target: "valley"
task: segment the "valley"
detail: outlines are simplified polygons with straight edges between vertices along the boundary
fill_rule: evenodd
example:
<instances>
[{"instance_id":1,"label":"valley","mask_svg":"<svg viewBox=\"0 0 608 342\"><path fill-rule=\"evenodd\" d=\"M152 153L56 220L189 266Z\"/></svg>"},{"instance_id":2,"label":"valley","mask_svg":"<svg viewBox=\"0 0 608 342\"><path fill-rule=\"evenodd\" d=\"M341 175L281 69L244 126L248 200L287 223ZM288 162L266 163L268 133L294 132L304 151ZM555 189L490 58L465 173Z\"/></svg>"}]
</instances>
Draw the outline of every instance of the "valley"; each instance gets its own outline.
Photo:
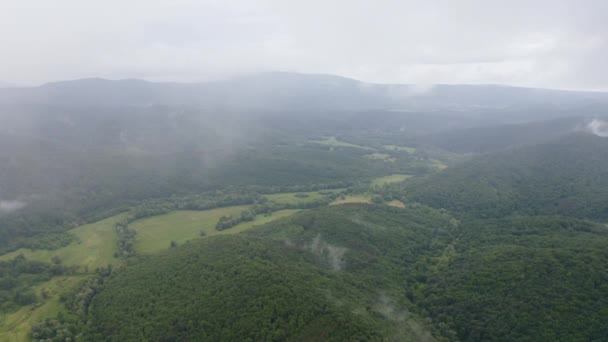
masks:
<instances>
[{"instance_id":1,"label":"valley","mask_svg":"<svg viewBox=\"0 0 608 342\"><path fill-rule=\"evenodd\" d=\"M500 341L572 341L601 340L606 334L608 286L607 176L608 142L590 128L602 116L579 116L591 107L583 106L564 119L563 107L525 107L529 97L514 101L509 109L484 107L483 114L466 103L432 106L434 95L397 103L379 95L362 97L347 79L328 77L341 91L354 93L324 107L291 106L313 100L287 96L286 84L325 84L327 77L277 74L237 80L243 96L261 84L281 90L257 95L274 99L256 109L228 106L218 85L185 85L170 96L146 96L151 88L160 94L176 85L90 80L23 91L50 103L26 102L17 107L0 100L1 114L20 108L22 114L5 120L7 131L0 131L0 201L4 202L0 216L0 341L179 341L183 340L274 341ZM96 97L81 96L79 105L66 105L62 99L84 89L99 95L110 91L115 102L99 103ZM520 113L505 123L504 112ZM125 87L122 98L115 94L115 86ZM360 103L364 100L377 106L373 110ZM330 95L315 92L318 100ZM127 91L140 94L134 101Z\"/></svg>"}]
</instances>

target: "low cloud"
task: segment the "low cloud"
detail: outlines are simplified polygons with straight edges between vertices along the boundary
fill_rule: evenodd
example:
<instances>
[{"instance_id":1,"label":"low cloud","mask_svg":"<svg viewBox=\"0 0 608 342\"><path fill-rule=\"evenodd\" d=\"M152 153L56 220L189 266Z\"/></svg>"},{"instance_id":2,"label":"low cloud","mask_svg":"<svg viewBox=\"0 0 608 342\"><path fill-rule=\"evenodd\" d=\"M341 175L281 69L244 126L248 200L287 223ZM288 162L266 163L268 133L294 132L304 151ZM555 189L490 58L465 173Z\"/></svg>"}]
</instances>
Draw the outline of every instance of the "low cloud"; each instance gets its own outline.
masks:
<instances>
[{"instance_id":1,"label":"low cloud","mask_svg":"<svg viewBox=\"0 0 608 342\"><path fill-rule=\"evenodd\" d=\"M22 201L16 200L0 200L0 213L6 213L18 210L24 208L27 204L28 203Z\"/></svg>"},{"instance_id":2,"label":"low cloud","mask_svg":"<svg viewBox=\"0 0 608 342\"><path fill-rule=\"evenodd\" d=\"M344 247L335 246L324 241L319 234L314 238L309 247L312 253L319 257L323 258L327 263L331 269L335 271L341 271L344 265L344 255L348 249Z\"/></svg>"},{"instance_id":3,"label":"low cloud","mask_svg":"<svg viewBox=\"0 0 608 342\"><path fill-rule=\"evenodd\" d=\"M606 121L598 119L593 119L592 121L587 124L587 131L597 136L604 137L608 137L608 121Z\"/></svg>"},{"instance_id":4,"label":"low cloud","mask_svg":"<svg viewBox=\"0 0 608 342\"><path fill-rule=\"evenodd\" d=\"M336 74L376 83L428 84L453 83L498 83L555 88L584 89L608 89L608 69L605 65L608 42L607 0L524 1L492 2L477 0L450 2L434 2L414 0L376 2L352 0L323 1L319 0L301 1L256 0L250 1L181 0L171 1L149 0L89 2L73 0L40 1L32 0L5 0L0 16L4 28L0 32L3 53L0 57L1 81L27 84L86 77L127 78L173 81L200 81L244 73L273 70Z\"/></svg>"}]
</instances>

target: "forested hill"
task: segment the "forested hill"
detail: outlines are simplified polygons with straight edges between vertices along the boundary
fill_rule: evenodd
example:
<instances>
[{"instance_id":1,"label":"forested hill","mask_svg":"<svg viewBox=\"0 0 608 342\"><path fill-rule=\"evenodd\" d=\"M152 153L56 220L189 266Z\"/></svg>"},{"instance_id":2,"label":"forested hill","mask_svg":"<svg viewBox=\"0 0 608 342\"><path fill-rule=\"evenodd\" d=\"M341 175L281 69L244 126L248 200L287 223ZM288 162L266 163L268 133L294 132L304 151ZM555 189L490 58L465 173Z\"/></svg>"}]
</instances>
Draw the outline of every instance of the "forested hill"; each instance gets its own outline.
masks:
<instances>
[{"instance_id":1,"label":"forested hill","mask_svg":"<svg viewBox=\"0 0 608 342\"><path fill-rule=\"evenodd\" d=\"M498 153L478 157L472 160L408 185L404 194L409 200L427 204L437 208L445 208L457 213L466 213L482 217L498 217L511 214L555 214L604 220L608 219L608 139L588 134L572 134L561 139L542 144L522 147Z\"/></svg>"},{"instance_id":2,"label":"forested hill","mask_svg":"<svg viewBox=\"0 0 608 342\"><path fill-rule=\"evenodd\" d=\"M437 132L423 137L421 140L427 143L449 151L460 153L488 153L503 150L511 147L542 143L582 130L589 121L589 120L583 117L569 117L544 121L520 123L516 124L483 126Z\"/></svg>"},{"instance_id":3,"label":"forested hill","mask_svg":"<svg viewBox=\"0 0 608 342\"><path fill-rule=\"evenodd\" d=\"M262 227L250 235L210 238L190 243L161 255L133 263L109 278L100 294L94 299L90 309L88 334L92 340L103 337L107 341L153 340L180 341L397 341L433 341L431 327L420 318L403 294L415 290L417 264L429 256L440 254L453 226L448 215L428 208L408 209L362 205L332 206L302 213L288 219Z\"/></svg>"},{"instance_id":4,"label":"forested hill","mask_svg":"<svg viewBox=\"0 0 608 342\"><path fill-rule=\"evenodd\" d=\"M458 221L444 211L415 204L405 208L371 205L327 206L256 228L243 235L205 238L170 250L163 254L134 261L105 279L100 292L80 312L87 325L70 327L92 340L120 341L133 340L331 341L599 341L606 335L605 317L607 313L608 281L605 266L608 261L608 233L603 226L577 219L554 216L536 216L502 219ZM86 286L73 295L76 302L91 290Z\"/></svg>"}]
</instances>

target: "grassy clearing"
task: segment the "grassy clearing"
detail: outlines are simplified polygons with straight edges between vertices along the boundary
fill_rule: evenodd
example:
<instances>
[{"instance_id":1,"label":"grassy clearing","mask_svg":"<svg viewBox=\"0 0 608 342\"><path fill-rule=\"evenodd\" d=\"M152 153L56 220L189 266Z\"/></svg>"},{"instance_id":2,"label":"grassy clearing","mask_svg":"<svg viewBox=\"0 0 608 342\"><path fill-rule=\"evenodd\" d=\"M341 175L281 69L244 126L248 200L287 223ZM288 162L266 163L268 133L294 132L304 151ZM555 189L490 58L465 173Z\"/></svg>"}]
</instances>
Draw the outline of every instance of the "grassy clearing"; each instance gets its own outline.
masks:
<instances>
[{"instance_id":1,"label":"grassy clearing","mask_svg":"<svg viewBox=\"0 0 608 342\"><path fill-rule=\"evenodd\" d=\"M439 170L443 170L447 168L447 165L444 163L436 159L431 159L431 164L435 169Z\"/></svg>"},{"instance_id":2,"label":"grassy clearing","mask_svg":"<svg viewBox=\"0 0 608 342\"><path fill-rule=\"evenodd\" d=\"M115 223L123 217L123 213L91 224L83 225L68 231L75 236L77 240L68 245L56 250L38 250L22 249L0 256L0 260L6 260L11 259L20 254L31 260L35 260L49 263L54 256L60 257L64 266L80 266L82 271L88 270L92 273L96 268L113 264L117 264L121 260L114 257L117 246L115 230Z\"/></svg>"},{"instance_id":3,"label":"grassy clearing","mask_svg":"<svg viewBox=\"0 0 608 342\"><path fill-rule=\"evenodd\" d=\"M136 230L137 234L135 248L138 253L149 254L161 251L169 248L171 241L175 241L180 244L193 239L201 237L201 232L205 233L205 237L222 234L235 234L249 229L257 225L260 225L295 213L298 210L284 210L276 212L269 216L257 215L254 221L244 222L234 227L221 231L216 230L215 227L221 216L234 215L238 215L249 206L233 206L203 211L174 211L168 214L150 217L135 221L129 226Z\"/></svg>"},{"instance_id":4,"label":"grassy clearing","mask_svg":"<svg viewBox=\"0 0 608 342\"><path fill-rule=\"evenodd\" d=\"M381 153L373 153L371 154L365 155L365 157L370 159L377 160L381 160L385 162L395 162L397 159L393 157L392 158L389 154Z\"/></svg>"},{"instance_id":5,"label":"grassy clearing","mask_svg":"<svg viewBox=\"0 0 608 342\"><path fill-rule=\"evenodd\" d=\"M317 201L323 199L324 195L317 191L311 192L301 192L281 193L265 195L263 196L270 200L277 203L294 205L299 204L304 204ZM333 190L324 190L330 192L336 192L344 189L335 189ZM298 197L297 194L304 194L309 197Z\"/></svg>"},{"instance_id":6,"label":"grassy clearing","mask_svg":"<svg viewBox=\"0 0 608 342\"><path fill-rule=\"evenodd\" d=\"M292 193L280 193L267 195L263 196L276 203L293 204L307 203L316 201L321 199L325 197L317 192L304 192L300 193L294 192ZM304 194L309 197L297 197L296 194Z\"/></svg>"},{"instance_id":7,"label":"grassy clearing","mask_svg":"<svg viewBox=\"0 0 608 342\"><path fill-rule=\"evenodd\" d=\"M405 208L407 206L401 201L397 200L393 200L386 203L386 204L390 206L401 208Z\"/></svg>"},{"instance_id":8,"label":"grassy clearing","mask_svg":"<svg viewBox=\"0 0 608 342\"><path fill-rule=\"evenodd\" d=\"M35 290L39 298L42 298L41 294L43 290L48 294L48 298L42 303L37 305L31 305L20 308L18 311L0 316L0 341L15 342L30 341L29 335L31 328L35 322L49 318L54 318L60 312L68 312L60 300L61 295L75 288L82 280L86 279L86 276L64 276L56 277L46 282L36 286Z\"/></svg>"},{"instance_id":9,"label":"grassy clearing","mask_svg":"<svg viewBox=\"0 0 608 342\"><path fill-rule=\"evenodd\" d=\"M282 218L287 217L301 211L300 209L287 209L274 212L270 215L257 215L253 221L245 222L241 223L238 225L229 229L221 231L213 230L215 231L212 235L230 234L234 234L242 232L250 229Z\"/></svg>"},{"instance_id":10,"label":"grassy clearing","mask_svg":"<svg viewBox=\"0 0 608 342\"><path fill-rule=\"evenodd\" d=\"M236 206L204 211L177 211L167 214L139 220L130 225L138 231L136 247L140 253L151 253L169 248L171 239L181 243L200 236L201 229L205 231L207 236L222 234L235 234L272 221L294 214L300 210L282 210L269 215L257 215L254 221L245 222L224 231L217 231L214 226L222 215L239 214L248 206ZM55 256L59 256L65 265L79 265L83 271L86 266L91 273L97 267L120 263L120 259L115 259L113 255L116 250L116 238L113 224L123 216L118 215L107 219L75 228L69 231L77 237L78 241L55 251L48 251L23 249L1 256L0 260L11 259L20 254L24 254L28 259L49 262ZM33 287L40 299L44 291L47 295L47 299L36 305L25 306L14 312L0 315L0 341L15 342L22 342L31 340L29 334L34 323L41 320L56 317L59 312L67 313L67 308L59 301L62 294L72 290L89 275L79 275L77 276L59 276Z\"/></svg>"},{"instance_id":11,"label":"grassy clearing","mask_svg":"<svg viewBox=\"0 0 608 342\"><path fill-rule=\"evenodd\" d=\"M195 238L200 237L202 230L209 236L214 230L221 216L238 215L249 206L232 206L223 208L201 211L194 211L184 210L174 211L167 214L140 219L129 225L137 231L135 248L138 253L154 253L168 248L171 241L182 243Z\"/></svg>"},{"instance_id":12,"label":"grassy clearing","mask_svg":"<svg viewBox=\"0 0 608 342\"><path fill-rule=\"evenodd\" d=\"M311 142L323 145L325 145L333 147L347 147L360 149L367 150L374 150L374 149L370 147L353 144L337 140L336 138L332 136L322 140L315 140L311 141Z\"/></svg>"},{"instance_id":13,"label":"grassy clearing","mask_svg":"<svg viewBox=\"0 0 608 342\"><path fill-rule=\"evenodd\" d=\"M381 186L392 183L396 183L404 181L411 177L411 175L398 174L395 174L391 175L377 178L372 181L371 185L374 186Z\"/></svg>"},{"instance_id":14,"label":"grassy clearing","mask_svg":"<svg viewBox=\"0 0 608 342\"><path fill-rule=\"evenodd\" d=\"M116 222L123 218L123 213L91 224L80 226L68 231L76 237L76 241L67 246L53 251L22 249L0 256L0 260L7 260L22 254L31 260L50 262L54 256L58 256L65 266L79 266L81 271L93 272L96 268L112 264L116 265L122 261L113 257L117 244L114 227ZM60 312L67 312L60 300L62 294L75 288L87 275L77 276L58 276L33 288L41 300L43 290L47 295L47 299L36 305L25 306L14 312L0 316L0 341L15 342L30 341L29 334L32 326L35 322L49 318L54 318Z\"/></svg>"},{"instance_id":15,"label":"grassy clearing","mask_svg":"<svg viewBox=\"0 0 608 342\"><path fill-rule=\"evenodd\" d=\"M393 145L386 145L382 146L387 150L394 151L399 151L406 152L412 154L416 152L416 148L403 146Z\"/></svg>"},{"instance_id":16,"label":"grassy clearing","mask_svg":"<svg viewBox=\"0 0 608 342\"><path fill-rule=\"evenodd\" d=\"M371 195L347 195L342 198L338 198L333 202L329 205L337 205L353 203L371 203Z\"/></svg>"},{"instance_id":17,"label":"grassy clearing","mask_svg":"<svg viewBox=\"0 0 608 342\"><path fill-rule=\"evenodd\" d=\"M390 151L401 152L406 152L410 154L414 154L417 150L416 148L412 147L403 146L393 145L383 145L383 148Z\"/></svg>"}]
</instances>

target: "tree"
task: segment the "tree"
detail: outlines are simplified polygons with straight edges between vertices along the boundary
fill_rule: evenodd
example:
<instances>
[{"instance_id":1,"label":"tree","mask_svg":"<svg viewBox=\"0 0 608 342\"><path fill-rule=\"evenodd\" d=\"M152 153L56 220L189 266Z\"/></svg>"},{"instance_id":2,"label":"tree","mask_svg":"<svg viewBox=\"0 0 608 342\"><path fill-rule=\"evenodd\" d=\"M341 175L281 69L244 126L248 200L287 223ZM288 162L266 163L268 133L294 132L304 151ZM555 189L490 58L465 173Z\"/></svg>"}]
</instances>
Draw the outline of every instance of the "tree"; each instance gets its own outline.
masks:
<instances>
[{"instance_id":1,"label":"tree","mask_svg":"<svg viewBox=\"0 0 608 342\"><path fill-rule=\"evenodd\" d=\"M371 201L375 204L380 204L384 203L384 198L382 196L378 195L374 195L371 199Z\"/></svg>"}]
</instances>

